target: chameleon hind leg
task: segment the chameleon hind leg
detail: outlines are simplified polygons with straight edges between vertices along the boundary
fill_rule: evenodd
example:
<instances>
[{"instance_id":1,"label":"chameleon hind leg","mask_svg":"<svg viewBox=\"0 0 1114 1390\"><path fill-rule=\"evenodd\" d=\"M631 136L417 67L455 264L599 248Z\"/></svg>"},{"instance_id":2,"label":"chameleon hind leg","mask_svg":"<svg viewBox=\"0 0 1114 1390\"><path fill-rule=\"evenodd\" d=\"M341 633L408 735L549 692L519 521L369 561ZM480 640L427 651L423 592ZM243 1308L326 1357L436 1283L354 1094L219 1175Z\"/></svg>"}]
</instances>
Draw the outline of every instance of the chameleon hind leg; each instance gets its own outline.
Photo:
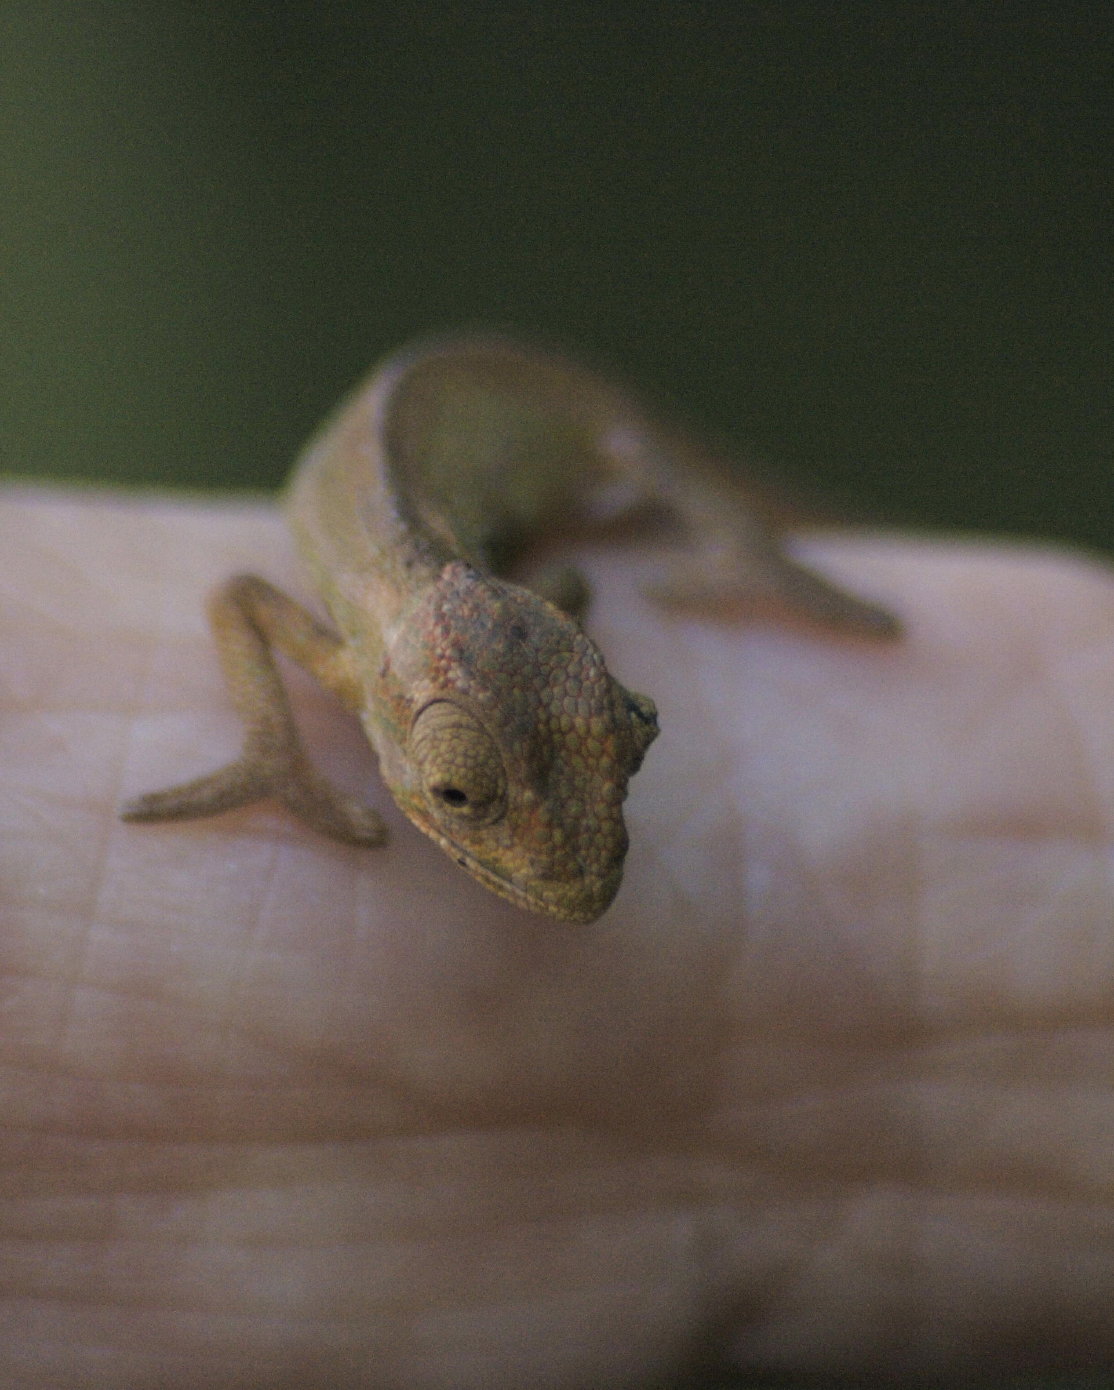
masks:
<instances>
[{"instance_id":1,"label":"chameleon hind leg","mask_svg":"<svg viewBox=\"0 0 1114 1390\"><path fill-rule=\"evenodd\" d=\"M657 431L643 422L639 428L613 428L602 440L602 453L630 490L628 506L647 505L658 508L679 525L684 544L671 558L665 573L646 588L651 597L667 605L700 609L737 608L743 612L812 622L836 632L882 640L898 639L903 631L900 619L886 608L850 592L791 558L784 546L781 527L762 504L702 447L671 431Z\"/></svg>"},{"instance_id":2,"label":"chameleon hind leg","mask_svg":"<svg viewBox=\"0 0 1114 1390\"><path fill-rule=\"evenodd\" d=\"M651 597L662 603L683 608L713 608L719 604L735 605L755 615L767 614L777 620L802 620L830 630L869 639L892 640L902 636L901 620L887 609L848 591L788 556L776 535L754 528L747 537L739 526L724 544L713 535L672 559L663 577L646 587Z\"/></svg>"},{"instance_id":3,"label":"chameleon hind leg","mask_svg":"<svg viewBox=\"0 0 1114 1390\"><path fill-rule=\"evenodd\" d=\"M246 729L242 751L237 759L214 772L173 787L143 795L123 805L120 814L125 821L148 822L212 816L269 797L278 799L311 827L333 838L368 846L385 844L387 830L379 814L339 791L313 767L302 744L272 651L276 647L306 669L350 708L358 705L358 695L341 641L292 600L262 579L246 574L227 581L212 596L207 609L228 691Z\"/></svg>"}]
</instances>

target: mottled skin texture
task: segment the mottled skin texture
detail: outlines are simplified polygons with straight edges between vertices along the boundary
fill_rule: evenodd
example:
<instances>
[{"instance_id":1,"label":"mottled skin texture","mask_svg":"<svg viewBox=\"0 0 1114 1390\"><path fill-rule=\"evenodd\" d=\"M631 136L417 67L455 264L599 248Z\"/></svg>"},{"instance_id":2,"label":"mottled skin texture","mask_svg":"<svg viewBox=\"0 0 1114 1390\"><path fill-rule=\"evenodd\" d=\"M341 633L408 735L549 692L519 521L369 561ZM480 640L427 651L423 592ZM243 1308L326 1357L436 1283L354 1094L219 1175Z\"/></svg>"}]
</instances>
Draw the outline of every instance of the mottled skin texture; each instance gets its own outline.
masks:
<instances>
[{"instance_id":1,"label":"mottled skin texture","mask_svg":"<svg viewBox=\"0 0 1114 1390\"><path fill-rule=\"evenodd\" d=\"M836 588L786 557L769 526L711 466L708 453L648 416L634 398L563 359L496 338L463 338L407 350L388 360L323 429L295 470L289 493L290 522L338 632L328 630L264 580L242 575L224 585L211 600L210 615L230 691L247 730L241 758L212 775L129 802L122 814L131 821L209 816L272 795L322 833L371 846L385 843L385 828L376 813L340 793L315 772L303 751L272 656L276 647L307 668L361 718L391 793L408 817L481 883L524 908L570 922L591 922L609 906L619 888L628 841L621 808L631 779L658 731L654 702L615 681L579 621L579 584L568 576L547 586L555 601L496 575L533 536L599 513L655 508L677 522L688 544L656 594L667 601L769 608L859 635L889 637L899 630L891 615Z\"/></svg>"}]
</instances>

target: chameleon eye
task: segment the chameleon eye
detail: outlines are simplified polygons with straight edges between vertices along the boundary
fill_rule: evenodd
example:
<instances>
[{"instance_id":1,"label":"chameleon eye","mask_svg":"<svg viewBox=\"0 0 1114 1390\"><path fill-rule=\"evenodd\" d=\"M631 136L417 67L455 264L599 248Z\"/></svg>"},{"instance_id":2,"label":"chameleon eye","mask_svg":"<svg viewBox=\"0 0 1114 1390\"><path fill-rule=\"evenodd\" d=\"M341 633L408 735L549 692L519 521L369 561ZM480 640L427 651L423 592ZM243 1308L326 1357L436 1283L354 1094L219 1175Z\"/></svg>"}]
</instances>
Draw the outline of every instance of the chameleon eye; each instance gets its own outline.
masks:
<instances>
[{"instance_id":1,"label":"chameleon eye","mask_svg":"<svg viewBox=\"0 0 1114 1390\"><path fill-rule=\"evenodd\" d=\"M629 722L630 729L634 743L634 759L631 772L637 771L648 748L657 736L659 729L656 706L649 697L627 691L622 687L618 687Z\"/></svg>"},{"instance_id":2,"label":"chameleon eye","mask_svg":"<svg viewBox=\"0 0 1114 1390\"><path fill-rule=\"evenodd\" d=\"M427 796L437 810L447 812L453 819L483 823L495 819L505 807L506 784L502 759L494 740L478 720L450 700L438 700L427 705L418 714L411 729L410 746Z\"/></svg>"}]
</instances>

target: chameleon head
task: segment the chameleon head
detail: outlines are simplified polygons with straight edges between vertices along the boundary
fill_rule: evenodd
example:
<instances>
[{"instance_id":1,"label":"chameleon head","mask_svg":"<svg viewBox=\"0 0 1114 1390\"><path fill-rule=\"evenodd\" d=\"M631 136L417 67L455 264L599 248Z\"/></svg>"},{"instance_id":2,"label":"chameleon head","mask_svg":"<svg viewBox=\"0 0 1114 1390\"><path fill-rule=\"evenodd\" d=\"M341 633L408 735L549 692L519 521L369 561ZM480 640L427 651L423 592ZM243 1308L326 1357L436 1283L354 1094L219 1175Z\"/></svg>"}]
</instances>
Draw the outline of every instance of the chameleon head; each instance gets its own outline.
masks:
<instances>
[{"instance_id":1,"label":"chameleon head","mask_svg":"<svg viewBox=\"0 0 1114 1390\"><path fill-rule=\"evenodd\" d=\"M628 691L609 674L598 649L572 618L523 588L494 580L461 561L452 561L425 602L421 622L408 626L407 651L392 654L391 665L401 679L390 739L374 738L391 791L407 815L485 886L525 908L570 922L590 923L604 911L618 891L628 842L622 812L628 784L659 729L653 702Z\"/></svg>"}]
</instances>

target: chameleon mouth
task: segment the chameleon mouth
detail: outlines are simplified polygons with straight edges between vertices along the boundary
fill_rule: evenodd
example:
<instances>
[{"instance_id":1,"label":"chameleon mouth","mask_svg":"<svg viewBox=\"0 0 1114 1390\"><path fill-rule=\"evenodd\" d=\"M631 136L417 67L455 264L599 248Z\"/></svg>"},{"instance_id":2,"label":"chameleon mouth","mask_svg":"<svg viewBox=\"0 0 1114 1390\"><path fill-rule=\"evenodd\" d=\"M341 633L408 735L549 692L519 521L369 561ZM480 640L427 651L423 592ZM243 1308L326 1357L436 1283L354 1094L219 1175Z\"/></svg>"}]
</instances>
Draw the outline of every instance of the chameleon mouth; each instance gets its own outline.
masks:
<instances>
[{"instance_id":1,"label":"chameleon mouth","mask_svg":"<svg viewBox=\"0 0 1114 1390\"><path fill-rule=\"evenodd\" d=\"M619 886L618 878L604 891L589 891L581 885L558 883L525 889L481 867L478 876L488 889L533 913L545 915L570 924L587 925L597 920L610 905Z\"/></svg>"},{"instance_id":2,"label":"chameleon mouth","mask_svg":"<svg viewBox=\"0 0 1114 1390\"><path fill-rule=\"evenodd\" d=\"M621 879L620 871L601 883L562 879L534 880L528 886L505 876L429 823L415 818L415 823L447 853L459 867L463 868L486 888L523 909L568 923L586 925L598 919L615 898Z\"/></svg>"},{"instance_id":3,"label":"chameleon mouth","mask_svg":"<svg viewBox=\"0 0 1114 1390\"><path fill-rule=\"evenodd\" d=\"M485 887L522 908L572 924L588 925L598 919L611 903L619 887L620 875L616 874L613 880L603 885L567 880L544 880L525 886L503 876L456 846L449 848L459 865L473 874Z\"/></svg>"}]
</instances>

